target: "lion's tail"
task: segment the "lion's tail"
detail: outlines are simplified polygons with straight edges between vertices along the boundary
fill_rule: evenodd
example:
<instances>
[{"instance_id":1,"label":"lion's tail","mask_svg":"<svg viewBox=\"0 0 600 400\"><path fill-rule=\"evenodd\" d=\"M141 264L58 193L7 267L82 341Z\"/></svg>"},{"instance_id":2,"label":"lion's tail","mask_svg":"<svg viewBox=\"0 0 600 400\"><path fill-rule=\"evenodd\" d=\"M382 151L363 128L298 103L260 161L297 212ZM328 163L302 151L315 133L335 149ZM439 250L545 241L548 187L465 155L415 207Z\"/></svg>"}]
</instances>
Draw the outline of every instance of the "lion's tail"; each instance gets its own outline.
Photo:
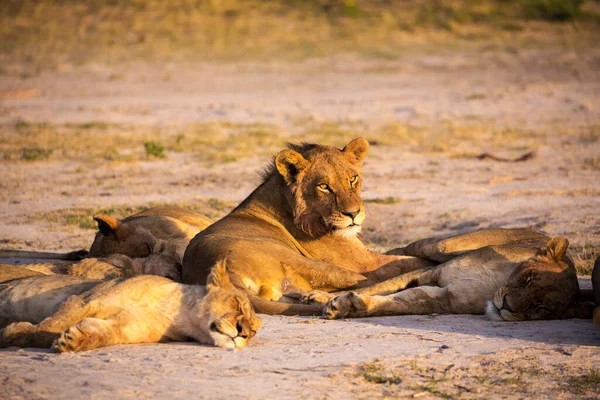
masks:
<instances>
[{"instance_id":1,"label":"lion's tail","mask_svg":"<svg viewBox=\"0 0 600 400\"><path fill-rule=\"evenodd\" d=\"M19 250L4 249L0 249L0 258L12 258L35 259L46 259L57 260L74 261L78 261L86 257L89 251L85 250L74 251L67 253L58 253L42 252Z\"/></svg>"},{"instance_id":2,"label":"lion's tail","mask_svg":"<svg viewBox=\"0 0 600 400\"><path fill-rule=\"evenodd\" d=\"M322 306L315 305L293 304L266 300L248 292L248 294L250 301L256 312L265 314L274 315L301 316L322 316Z\"/></svg>"}]
</instances>

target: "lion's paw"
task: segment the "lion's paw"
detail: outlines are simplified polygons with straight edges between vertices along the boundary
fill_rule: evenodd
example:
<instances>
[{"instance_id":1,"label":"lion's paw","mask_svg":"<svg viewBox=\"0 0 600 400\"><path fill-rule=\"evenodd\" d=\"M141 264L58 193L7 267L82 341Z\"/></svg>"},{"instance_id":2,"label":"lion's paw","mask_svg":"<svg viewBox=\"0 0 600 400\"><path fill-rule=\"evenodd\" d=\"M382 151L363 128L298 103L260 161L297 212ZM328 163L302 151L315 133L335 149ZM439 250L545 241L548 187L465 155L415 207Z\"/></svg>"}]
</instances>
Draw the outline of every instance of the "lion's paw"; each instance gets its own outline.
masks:
<instances>
[{"instance_id":1,"label":"lion's paw","mask_svg":"<svg viewBox=\"0 0 600 400\"><path fill-rule=\"evenodd\" d=\"M323 306L329 302L335 295L325 292L317 290L314 290L307 293L300 298L300 302L304 304L311 304Z\"/></svg>"},{"instance_id":2,"label":"lion's paw","mask_svg":"<svg viewBox=\"0 0 600 400\"><path fill-rule=\"evenodd\" d=\"M329 319L338 319L348 317L362 316L367 311L367 304L363 297L355 292L348 292L333 298L324 306L323 313L324 318Z\"/></svg>"},{"instance_id":3,"label":"lion's paw","mask_svg":"<svg viewBox=\"0 0 600 400\"><path fill-rule=\"evenodd\" d=\"M30 345L30 335L35 329L34 325L28 322L17 322L9 325L5 328L0 331L0 347L8 347L13 346L22 347L26 347Z\"/></svg>"},{"instance_id":4,"label":"lion's paw","mask_svg":"<svg viewBox=\"0 0 600 400\"><path fill-rule=\"evenodd\" d=\"M77 326L73 326L61 334L59 338L55 340L52 344L52 350L59 353L68 352L74 352L82 350L82 348L86 340L86 337L83 333Z\"/></svg>"}]
</instances>

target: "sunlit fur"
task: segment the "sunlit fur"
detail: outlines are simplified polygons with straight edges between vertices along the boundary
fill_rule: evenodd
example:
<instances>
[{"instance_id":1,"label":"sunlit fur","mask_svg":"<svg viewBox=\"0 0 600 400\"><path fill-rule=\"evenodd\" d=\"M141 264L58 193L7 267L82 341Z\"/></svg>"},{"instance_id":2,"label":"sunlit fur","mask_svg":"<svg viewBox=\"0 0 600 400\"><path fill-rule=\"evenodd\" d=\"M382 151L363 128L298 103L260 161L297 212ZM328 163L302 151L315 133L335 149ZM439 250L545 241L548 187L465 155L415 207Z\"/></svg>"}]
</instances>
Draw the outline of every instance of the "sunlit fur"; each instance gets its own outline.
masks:
<instances>
[{"instance_id":1,"label":"sunlit fur","mask_svg":"<svg viewBox=\"0 0 600 400\"><path fill-rule=\"evenodd\" d=\"M576 275L575 269L567 264L565 256L569 241L563 238L555 238L537 252L535 256L519 265L510 276L505 285L494 294L493 303L494 308L498 311L504 320L510 321L537 320L563 318L571 318L591 315L590 305L576 303L579 293L579 287Z\"/></svg>"},{"instance_id":2,"label":"sunlit fur","mask_svg":"<svg viewBox=\"0 0 600 400\"><path fill-rule=\"evenodd\" d=\"M312 315L321 311L321 304L298 304L298 299L314 290L330 291L349 288L385 279L398 271L405 271L431 264L429 261L414 257L384 255L370 251L357 236L365 218L365 209L360 197L362 188L362 165L370 146L364 138L356 138L343 148L314 144L291 145L277 154L263 175L263 182L239 205L229 214L200 233L190 243L183 258L183 280L187 283L203 283L213 265L226 258L233 284L253 295L250 299L259 312L271 314Z\"/></svg>"},{"instance_id":3,"label":"sunlit fur","mask_svg":"<svg viewBox=\"0 0 600 400\"><path fill-rule=\"evenodd\" d=\"M12 323L0 332L0 346L39 347L51 347L58 352L69 352L89 350L110 345L121 344L195 340L201 343L228 348L244 348L260 327L261 321L255 314L245 293L233 287L223 264L215 267L208 286L182 285L161 277L144 275L128 279L118 279L101 282L66 275L41 276L14 281L0 286L0 319L19 322Z\"/></svg>"},{"instance_id":4,"label":"sunlit fur","mask_svg":"<svg viewBox=\"0 0 600 400\"><path fill-rule=\"evenodd\" d=\"M173 206L160 206L151 208L121 220L102 214L95 215L94 219L98 224L98 231L90 249L88 257L104 257L114 254L123 254L133 258L139 258L148 256L156 245L157 240L163 240L174 244L178 255L182 260L185 249L193 237L212 223L208 218L193 211Z\"/></svg>"}]
</instances>

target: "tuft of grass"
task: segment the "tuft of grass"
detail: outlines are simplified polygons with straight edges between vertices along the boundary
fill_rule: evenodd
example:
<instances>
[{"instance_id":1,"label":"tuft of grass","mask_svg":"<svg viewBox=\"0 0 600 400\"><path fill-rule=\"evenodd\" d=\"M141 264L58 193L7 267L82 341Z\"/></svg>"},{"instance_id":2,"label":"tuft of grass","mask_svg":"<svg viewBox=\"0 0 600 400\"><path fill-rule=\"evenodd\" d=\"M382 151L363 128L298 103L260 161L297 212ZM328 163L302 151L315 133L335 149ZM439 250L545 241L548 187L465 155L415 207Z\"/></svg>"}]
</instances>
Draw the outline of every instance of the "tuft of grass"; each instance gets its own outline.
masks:
<instances>
[{"instance_id":1,"label":"tuft of grass","mask_svg":"<svg viewBox=\"0 0 600 400\"><path fill-rule=\"evenodd\" d=\"M596 391L600 385L600 373L598 370L590 368L585 374L574 376L569 377L567 380L568 384L565 388L566 390L575 394L584 394L589 391Z\"/></svg>"},{"instance_id":2,"label":"tuft of grass","mask_svg":"<svg viewBox=\"0 0 600 400\"><path fill-rule=\"evenodd\" d=\"M164 146L157 142L153 141L149 141L143 143L146 153L146 155L150 157L154 157L162 159L166 158L166 155L164 153L165 149Z\"/></svg>"},{"instance_id":3,"label":"tuft of grass","mask_svg":"<svg viewBox=\"0 0 600 400\"><path fill-rule=\"evenodd\" d=\"M363 200L364 203L385 204L385 205L396 204L402 202L402 199L395 197L387 196L389 197L379 198L367 199Z\"/></svg>"},{"instance_id":4,"label":"tuft of grass","mask_svg":"<svg viewBox=\"0 0 600 400\"><path fill-rule=\"evenodd\" d=\"M359 371L357 375L363 378L367 381L372 383L381 384L387 384L396 385L402 382L401 378L393 374L388 374L384 373L384 368L377 361L373 361L375 362L366 363L359 367Z\"/></svg>"},{"instance_id":5,"label":"tuft of grass","mask_svg":"<svg viewBox=\"0 0 600 400\"><path fill-rule=\"evenodd\" d=\"M450 394L445 392L443 392L434 386L430 383L428 383L428 384L415 386L415 389L428 392L440 398L449 399L454 397Z\"/></svg>"},{"instance_id":6,"label":"tuft of grass","mask_svg":"<svg viewBox=\"0 0 600 400\"><path fill-rule=\"evenodd\" d=\"M465 99L470 101L475 100L481 100L486 98L487 97L485 94L481 93L473 93L465 97Z\"/></svg>"},{"instance_id":7,"label":"tuft of grass","mask_svg":"<svg viewBox=\"0 0 600 400\"><path fill-rule=\"evenodd\" d=\"M600 170L600 157L591 157L589 158L584 158L583 163L584 169L596 170Z\"/></svg>"},{"instance_id":8,"label":"tuft of grass","mask_svg":"<svg viewBox=\"0 0 600 400\"><path fill-rule=\"evenodd\" d=\"M34 161L47 160L51 155L53 151L50 149L45 149L38 147L27 147L22 149L21 150L21 159L27 161Z\"/></svg>"},{"instance_id":9,"label":"tuft of grass","mask_svg":"<svg viewBox=\"0 0 600 400\"><path fill-rule=\"evenodd\" d=\"M581 7L585 0L525 0L522 5L523 9L523 15L528 18L553 22L562 22L571 21L581 16L582 12Z\"/></svg>"},{"instance_id":10,"label":"tuft of grass","mask_svg":"<svg viewBox=\"0 0 600 400\"><path fill-rule=\"evenodd\" d=\"M586 276L591 274L593 270L595 260L600 256L600 246L591 243L587 243L580 247L572 246L572 250L576 255L574 261L576 271L578 275Z\"/></svg>"}]
</instances>

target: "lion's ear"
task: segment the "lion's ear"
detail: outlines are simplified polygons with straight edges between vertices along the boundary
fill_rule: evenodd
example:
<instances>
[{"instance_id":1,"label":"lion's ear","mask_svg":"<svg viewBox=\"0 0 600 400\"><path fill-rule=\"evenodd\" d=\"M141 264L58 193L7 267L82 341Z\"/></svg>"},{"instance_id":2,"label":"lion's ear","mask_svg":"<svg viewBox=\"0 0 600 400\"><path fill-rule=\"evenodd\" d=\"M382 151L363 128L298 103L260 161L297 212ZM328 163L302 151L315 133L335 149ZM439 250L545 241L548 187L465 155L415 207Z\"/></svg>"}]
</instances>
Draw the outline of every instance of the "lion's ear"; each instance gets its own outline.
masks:
<instances>
[{"instance_id":1,"label":"lion's ear","mask_svg":"<svg viewBox=\"0 0 600 400\"><path fill-rule=\"evenodd\" d=\"M537 256L546 257L553 260L557 262L560 261L565 254L569 244L568 240L564 237L560 236L552 239L543 247L538 250Z\"/></svg>"},{"instance_id":2,"label":"lion's ear","mask_svg":"<svg viewBox=\"0 0 600 400\"><path fill-rule=\"evenodd\" d=\"M353 140L344 147L343 152L347 159L352 163L356 165L361 166L363 162L367 155L369 148L369 144L367 140L361 137Z\"/></svg>"},{"instance_id":3,"label":"lion's ear","mask_svg":"<svg viewBox=\"0 0 600 400\"><path fill-rule=\"evenodd\" d=\"M283 177L288 184L293 183L295 178L297 174L308 166L308 161L299 153L295 151L290 149L286 149L277 154L275 159L276 167L278 171Z\"/></svg>"},{"instance_id":4,"label":"lion's ear","mask_svg":"<svg viewBox=\"0 0 600 400\"><path fill-rule=\"evenodd\" d=\"M110 216L102 214L98 214L92 217L98 224L98 228L104 236L115 236L120 223L118 220Z\"/></svg>"},{"instance_id":5,"label":"lion's ear","mask_svg":"<svg viewBox=\"0 0 600 400\"><path fill-rule=\"evenodd\" d=\"M207 281L207 286L219 287L225 289L231 289L235 288L231 282L228 271L226 265L226 259L222 259L215 264L212 269Z\"/></svg>"}]
</instances>

